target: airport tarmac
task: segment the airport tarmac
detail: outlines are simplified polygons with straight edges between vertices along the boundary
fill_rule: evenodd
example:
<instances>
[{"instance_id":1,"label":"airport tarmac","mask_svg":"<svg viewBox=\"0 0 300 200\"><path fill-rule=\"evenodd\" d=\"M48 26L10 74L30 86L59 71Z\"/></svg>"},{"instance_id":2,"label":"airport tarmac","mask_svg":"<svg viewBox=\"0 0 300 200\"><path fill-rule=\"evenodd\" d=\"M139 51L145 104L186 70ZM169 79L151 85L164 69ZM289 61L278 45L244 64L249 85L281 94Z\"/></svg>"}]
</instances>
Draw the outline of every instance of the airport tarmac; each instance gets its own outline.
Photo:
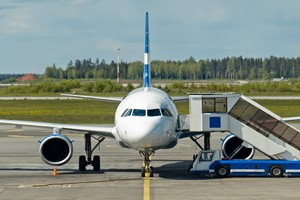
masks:
<instances>
[{"instance_id":1,"label":"airport tarmac","mask_svg":"<svg viewBox=\"0 0 300 200\"><path fill-rule=\"evenodd\" d=\"M299 186L300 178L260 178L256 177L214 178L208 178L192 175L186 171L192 160L192 155L200 151L190 139L180 140L177 146L172 149L157 151L153 158L154 178L140 178L140 171L142 160L138 152L128 149L120 148L113 139L107 139L101 144L100 151L96 150L95 154L101 155L101 172L95 172L89 167L86 172L78 171L78 156L85 153L83 136L75 132L64 132L70 139L74 140L74 155L68 164L57 168L58 172L57 176L53 176L53 167L44 164L38 153L39 141L52 131L48 129L30 128L14 129L14 126L1 125L0 130L0 200L18 199L31 200L37 199L41 200L58 199L70 200L77 199L120 199L124 200L143 199L170 199L174 200L191 199L300 199L300 193ZM212 134L211 147L215 149L220 147L220 139L227 134L221 133ZM264 157L257 153L256 157Z\"/></svg>"}]
</instances>

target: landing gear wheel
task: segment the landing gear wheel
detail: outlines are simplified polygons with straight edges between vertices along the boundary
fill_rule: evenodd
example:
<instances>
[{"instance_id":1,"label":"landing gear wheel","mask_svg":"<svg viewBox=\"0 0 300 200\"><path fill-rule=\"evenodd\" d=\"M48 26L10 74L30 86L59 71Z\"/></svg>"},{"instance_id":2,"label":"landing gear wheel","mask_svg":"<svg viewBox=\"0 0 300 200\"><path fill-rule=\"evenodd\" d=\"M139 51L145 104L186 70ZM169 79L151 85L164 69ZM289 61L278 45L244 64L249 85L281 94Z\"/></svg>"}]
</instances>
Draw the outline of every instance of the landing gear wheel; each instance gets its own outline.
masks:
<instances>
[{"instance_id":1,"label":"landing gear wheel","mask_svg":"<svg viewBox=\"0 0 300 200\"><path fill-rule=\"evenodd\" d=\"M270 173L271 176L274 177L282 177L283 175L284 170L283 169L281 166L271 166Z\"/></svg>"},{"instance_id":2,"label":"landing gear wheel","mask_svg":"<svg viewBox=\"0 0 300 200\"><path fill-rule=\"evenodd\" d=\"M98 147L100 148L100 143L102 143L105 138L105 137L100 136L98 137L94 136L93 133L87 133L84 138L85 140L85 146L86 156L82 155L79 158L79 169L80 171L84 171L86 170L86 166L91 165L93 166L93 170L96 171L100 171L100 156L97 155L93 156L93 160L92 157L92 155L95 149ZM92 148L92 138L96 140L97 140L97 142Z\"/></svg>"},{"instance_id":3,"label":"landing gear wheel","mask_svg":"<svg viewBox=\"0 0 300 200\"><path fill-rule=\"evenodd\" d=\"M149 171L149 176L152 177L153 177L153 168L154 167L150 166Z\"/></svg>"},{"instance_id":4,"label":"landing gear wheel","mask_svg":"<svg viewBox=\"0 0 300 200\"><path fill-rule=\"evenodd\" d=\"M230 172L230 168L226 166L220 165L221 166L217 166L215 169L215 171L217 175L218 176L223 178L228 176Z\"/></svg>"},{"instance_id":5,"label":"landing gear wheel","mask_svg":"<svg viewBox=\"0 0 300 200\"><path fill-rule=\"evenodd\" d=\"M85 171L86 169L87 164L86 159L84 155L80 155L82 156L79 156L79 170L81 171Z\"/></svg>"},{"instance_id":6,"label":"landing gear wheel","mask_svg":"<svg viewBox=\"0 0 300 200\"><path fill-rule=\"evenodd\" d=\"M155 154L154 153L154 152L149 153L147 152L140 152L140 154L144 156L144 158L141 170L141 177L145 177L146 175L146 173L149 177L153 177L153 167L151 165L151 155Z\"/></svg>"},{"instance_id":7,"label":"landing gear wheel","mask_svg":"<svg viewBox=\"0 0 300 200\"><path fill-rule=\"evenodd\" d=\"M153 177L154 172L152 171L154 171L152 166L151 165L147 171L144 166L143 168L142 166L141 171L141 177L146 177L146 173L150 176L148 177Z\"/></svg>"},{"instance_id":8,"label":"landing gear wheel","mask_svg":"<svg viewBox=\"0 0 300 200\"><path fill-rule=\"evenodd\" d=\"M93 164L93 170L96 171L100 171L100 156L96 155L93 157L92 166Z\"/></svg>"},{"instance_id":9,"label":"landing gear wheel","mask_svg":"<svg viewBox=\"0 0 300 200\"><path fill-rule=\"evenodd\" d=\"M145 177L146 171L144 167L142 167L141 170L141 177Z\"/></svg>"}]
</instances>

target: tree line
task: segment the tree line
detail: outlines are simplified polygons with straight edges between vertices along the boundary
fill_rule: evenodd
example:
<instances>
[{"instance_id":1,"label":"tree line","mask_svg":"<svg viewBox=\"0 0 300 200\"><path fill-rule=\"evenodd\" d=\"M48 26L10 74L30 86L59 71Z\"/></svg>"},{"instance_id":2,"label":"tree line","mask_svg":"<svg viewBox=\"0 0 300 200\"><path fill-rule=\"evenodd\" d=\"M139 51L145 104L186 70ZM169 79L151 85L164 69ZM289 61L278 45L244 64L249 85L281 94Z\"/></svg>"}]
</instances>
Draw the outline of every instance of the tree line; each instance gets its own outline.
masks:
<instances>
[{"instance_id":1,"label":"tree line","mask_svg":"<svg viewBox=\"0 0 300 200\"><path fill-rule=\"evenodd\" d=\"M16 81L16 78L20 77L25 74L0 74L0 83L4 84L7 83L11 83Z\"/></svg>"},{"instance_id":2,"label":"tree line","mask_svg":"<svg viewBox=\"0 0 300 200\"><path fill-rule=\"evenodd\" d=\"M151 76L155 79L169 79L192 80L225 79L254 80L269 80L273 78L298 78L300 74L300 57L294 58L277 57L273 56L266 58L245 58L241 57L228 57L221 59L196 60L192 57L183 61L176 61L166 60L168 61L155 60L151 62ZM44 78L71 79L92 79L96 78L111 79L115 79L117 75L117 63L113 61L107 63L103 60L96 59L94 62L90 59L70 61L67 65L66 69L59 68L54 65L46 67L44 74ZM143 63L139 61L129 62L120 61L120 79L142 79L143 73Z\"/></svg>"},{"instance_id":3,"label":"tree line","mask_svg":"<svg viewBox=\"0 0 300 200\"><path fill-rule=\"evenodd\" d=\"M239 84L217 83L212 82L207 84L203 84L187 82L175 82L162 86L158 85L157 87L170 94L178 94L197 93L202 92L206 93L217 92L233 92L243 94L259 94L264 93L265 95L270 94L285 94L283 95L299 94L300 90L300 79L293 79L289 81L275 82L271 81L259 82L250 82L246 84ZM89 81L69 80L62 80L42 79L41 81L32 83L25 86L23 85L14 85L7 87L2 87L0 90L0 94L22 94L45 93L62 93L67 92L82 93L121 93L123 94L133 90L134 88L133 84L129 83L126 85L116 83L116 81L105 79Z\"/></svg>"}]
</instances>

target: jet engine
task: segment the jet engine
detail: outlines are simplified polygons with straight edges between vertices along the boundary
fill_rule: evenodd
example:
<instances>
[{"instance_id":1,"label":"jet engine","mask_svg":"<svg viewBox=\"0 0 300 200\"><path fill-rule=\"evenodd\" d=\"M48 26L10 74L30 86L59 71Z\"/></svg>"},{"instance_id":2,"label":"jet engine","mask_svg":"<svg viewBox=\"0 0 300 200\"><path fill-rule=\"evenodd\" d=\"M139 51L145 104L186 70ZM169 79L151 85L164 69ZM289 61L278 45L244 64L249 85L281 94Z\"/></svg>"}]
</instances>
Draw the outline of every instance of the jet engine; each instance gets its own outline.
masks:
<instances>
[{"instance_id":1,"label":"jet engine","mask_svg":"<svg viewBox=\"0 0 300 200\"><path fill-rule=\"evenodd\" d=\"M251 159L254 155L255 151L254 147L245 142L239 138L231 134L230 134L224 138L221 146L223 156L226 158L231 159Z\"/></svg>"},{"instance_id":2,"label":"jet engine","mask_svg":"<svg viewBox=\"0 0 300 200\"><path fill-rule=\"evenodd\" d=\"M41 157L44 162L50 165L57 166L58 166L62 165L66 163L71 159L73 152L72 140L70 142L69 138L63 135L54 133L46 137L41 141L40 142L39 152Z\"/></svg>"},{"instance_id":3,"label":"jet engine","mask_svg":"<svg viewBox=\"0 0 300 200\"><path fill-rule=\"evenodd\" d=\"M173 148L177 145L178 141L177 139L172 141L166 146L162 148L164 149L169 149Z\"/></svg>"}]
</instances>

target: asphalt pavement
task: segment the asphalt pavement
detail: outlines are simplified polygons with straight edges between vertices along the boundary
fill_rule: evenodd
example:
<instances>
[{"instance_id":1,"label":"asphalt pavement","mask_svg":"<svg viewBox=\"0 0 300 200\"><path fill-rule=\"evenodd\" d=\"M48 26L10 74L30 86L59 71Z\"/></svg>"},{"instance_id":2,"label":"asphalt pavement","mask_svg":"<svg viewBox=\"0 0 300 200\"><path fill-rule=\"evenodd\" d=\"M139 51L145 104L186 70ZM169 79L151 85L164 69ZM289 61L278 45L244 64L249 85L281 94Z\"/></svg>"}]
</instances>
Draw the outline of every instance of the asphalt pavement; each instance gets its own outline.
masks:
<instances>
[{"instance_id":1,"label":"asphalt pavement","mask_svg":"<svg viewBox=\"0 0 300 200\"><path fill-rule=\"evenodd\" d=\"M0 199L48 200L53 199L87 199L91 200L96 199L156 199L160 200L167 199L177 200L188 199L293 199L299 199L300 195L299 185L300 178L270 178L250 177L218 178L209 178L188 174L187 169L192 161L192 155L198 153L199 149L190 139L180 140L176 148L157 151L152 160L154 168L154 178L140 178L140 172L142 157L135 150L120 148L113 139L106 139L95 153L101 155L101 172L95 172L89 167L86 172L79 172L78 167L78 156L85 153L83 135L78 132L62 132L74 141L74 155L68 164L57 168L57 175L53 177L53 167L46 165L40 158L38 152L39 145L38 141L51 132L47 129L25 127L21 129L6 125L0 127ZM213 133L210 146L214 149L220 147L220 139L227 135L224 133ZM258 151L255 157L264 158Z\"/></svg>"}]
</instances>

